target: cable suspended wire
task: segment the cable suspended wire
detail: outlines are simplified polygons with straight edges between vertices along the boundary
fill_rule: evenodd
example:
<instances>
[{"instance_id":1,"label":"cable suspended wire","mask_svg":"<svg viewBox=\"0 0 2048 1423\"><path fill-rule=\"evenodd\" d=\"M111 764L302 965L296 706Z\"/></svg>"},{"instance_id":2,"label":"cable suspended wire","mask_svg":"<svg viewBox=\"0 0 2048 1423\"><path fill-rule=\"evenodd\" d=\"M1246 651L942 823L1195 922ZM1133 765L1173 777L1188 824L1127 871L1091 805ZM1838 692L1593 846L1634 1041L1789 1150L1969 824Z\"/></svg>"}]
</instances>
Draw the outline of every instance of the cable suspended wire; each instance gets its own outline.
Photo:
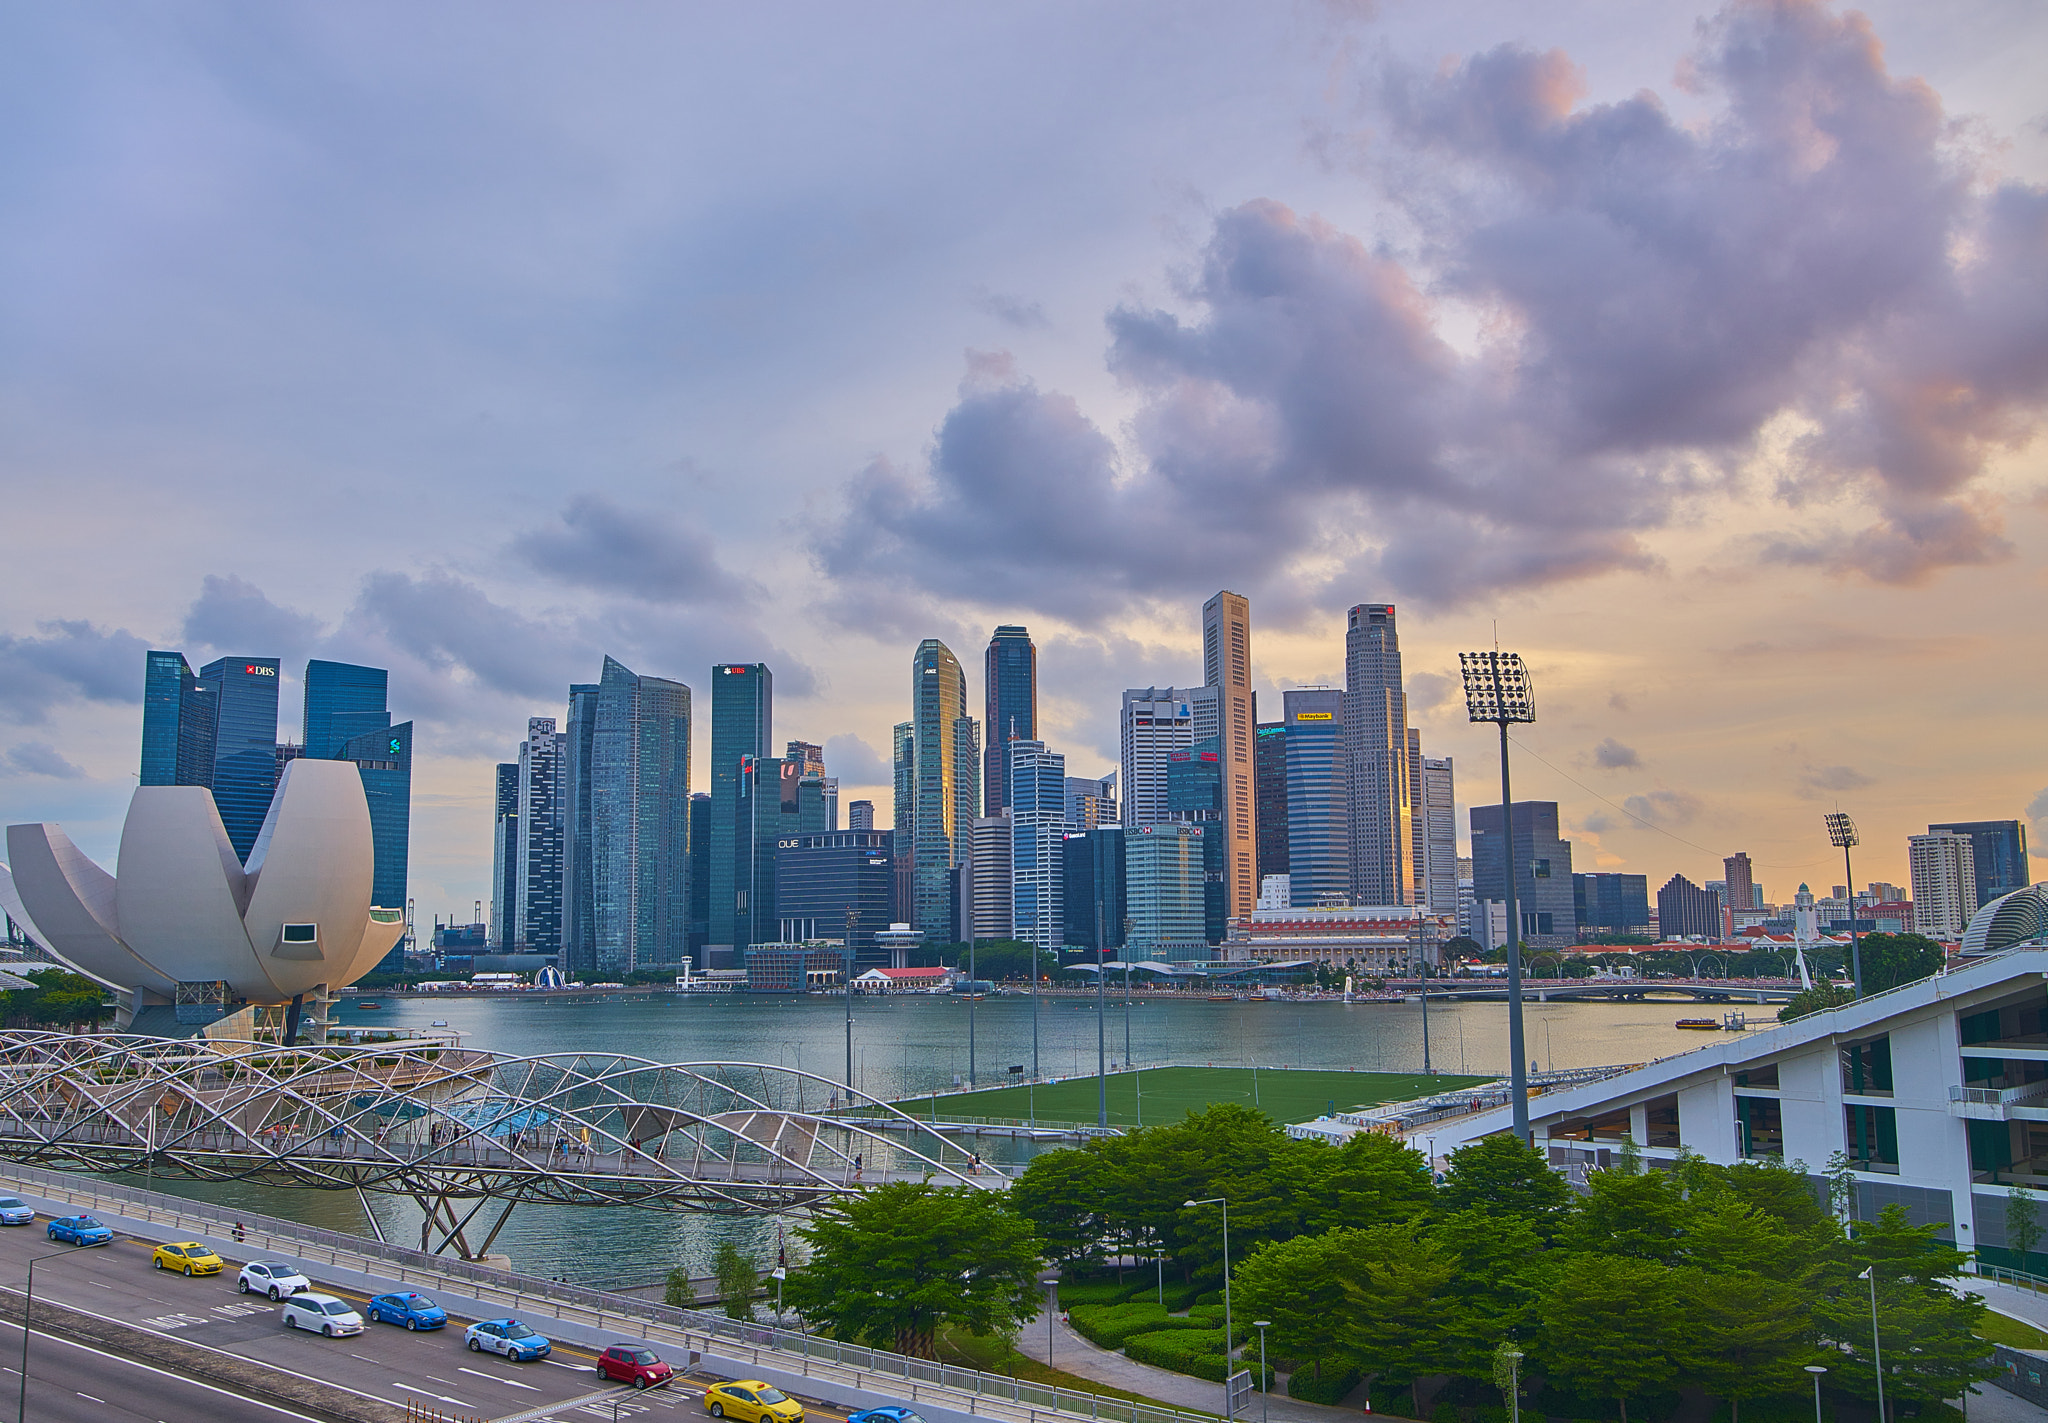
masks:
<instances>
[{"instance_id":1,"label":"cable suspended wire","mask_svg":"<svg viewBox=\"0 0 2048 1423\"><path fill-rule=\"evenodd\" d=\"M1710 856L1715 855L1715 851L1673 833L1652 821L1614 802L1550 762L1519 738L1510 736L1511 743L1570 783L1643 827ZM1797 864L1780 864L1756 862L1756 868L1795 871L1812 869L1816 861Z\"/></svg>"}]
</instances>

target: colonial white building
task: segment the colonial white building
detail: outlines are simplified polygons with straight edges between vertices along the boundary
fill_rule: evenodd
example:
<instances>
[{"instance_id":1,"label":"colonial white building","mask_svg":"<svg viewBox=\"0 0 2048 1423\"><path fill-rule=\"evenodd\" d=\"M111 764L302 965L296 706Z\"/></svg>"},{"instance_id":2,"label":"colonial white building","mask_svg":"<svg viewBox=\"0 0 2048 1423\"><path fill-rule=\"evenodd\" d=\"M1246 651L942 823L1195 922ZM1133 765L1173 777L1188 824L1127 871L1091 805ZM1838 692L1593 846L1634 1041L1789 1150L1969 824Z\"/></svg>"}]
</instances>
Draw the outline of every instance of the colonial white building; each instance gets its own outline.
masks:
<instances>
[{"instance_id":1,"label":"colonial white building","mask_svg":"<svg viewBox=\"0 0 2048 1423\"><path fill-rule=\"evenodd\" d=\"M1855 1172L1855 1215L1868 1219L1888 1204L1902 1204L1915 1223L1935 1223L1961 1248L2003 1249L2009 1186L2048 1187L2048 886L2036 886L1985 905L1971 923L1960 967L1766 1032L1744 1034L1588 1084L1548 1092L1529 1103L1534 1142L1566 1176L1582 1179L1585 1167L1609 1165L1626 1138L1651 1162L1674 1159L1683 1147L1719 1163L1769 1159L1802 1164L1817 1183L1830 1158L1841 1152ZM1510 1129L1506 1105L1401 1127L1400 1133L1440 1158L1468 1141Z\"/></svg>"}]
</instances>

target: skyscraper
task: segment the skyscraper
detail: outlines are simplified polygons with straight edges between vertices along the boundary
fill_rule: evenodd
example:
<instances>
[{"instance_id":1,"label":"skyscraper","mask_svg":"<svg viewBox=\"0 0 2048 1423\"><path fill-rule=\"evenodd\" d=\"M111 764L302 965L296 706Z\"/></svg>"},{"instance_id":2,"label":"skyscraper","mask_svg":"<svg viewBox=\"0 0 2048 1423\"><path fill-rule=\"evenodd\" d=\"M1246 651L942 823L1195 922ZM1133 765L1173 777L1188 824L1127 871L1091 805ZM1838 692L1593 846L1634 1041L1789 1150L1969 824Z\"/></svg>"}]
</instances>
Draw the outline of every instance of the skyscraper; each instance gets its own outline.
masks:
<instances>
[{"instance_id":1,"label":"skyscraper","mask_svg":"<svg viewBox=\"0 0 2048 1423\"><path fill-rule=\"evenodd\" d=\"M624 974L637 968L679 964L687 949L689 906L691 692L679 682L635 673L606 656L596 694L590 756L590 849L594 968L603 975Z\"/></svg>"},{"instance_id":2,"label":"skyscraper","mask_svg":"<svg viewBox=\"0 0 2048 1423\"><path fill-rule=\"evenodd\" d=\"M1511 855L1503 833L1500 805L1472 806L1470 812L1475 896L1478 901L1505 903L1508 865L1515 866L1516 909L1521 920L1520 939L1533 948L1567 947L1576 941L1576 916L1570 842L1560 839L1558 805L1553 802L1515 802L1513 808L1514 845Z\"/></svg>"},{"instance_id":3,"label":"skyscraper","mask_svg":"<svg viewBox=\"0 0 2048 1423\"><path fill-rule=\"evenodd\" d=\"M1285 722L1259 724L1256 734L1254 758L1257 829L1258 873L1262 884L1266 876L1289 873L1289 845Z\"/></svg>"},{"instance_id":4,"label":"skyscraper","mask_svg":"<svg viewBox=\"0 0 2048 1423\"><path fill-rule=\"evenodd\" d=\"M1293 906L1311 908L1350 903L1352 894L1346 737L1343 717L1347 702L1345 694L1333 688L1302 688L1283 692L1283 714L1287 813L1289 894Z\"/></svg>"},{"instance_id":5,"label":"skyscraper","mask_svg":"<svg viewBox=\"0 0 2048 1423\"><path fill-rule=\"evenodd\" d=\"M1015 929L1013 896L1014 852L1013 824L1008 812L974 818L971 851L966 873L967 889L964 916L967 928L959 937L976 941L1013 938Z\"/></svg>"},{"instance_id":6,"label":"skyscraper","mask_svg":"<svg viewBox=\"0 0 2048 1423\"><path fill-rule=\"evenodd\" d=\"M344 743L364 734L389 728L388 670L316 659L306 664L302 726L303 756L319 759L333 759Z\"/></svg>"},{"instance_id":7,"label":"skyscraper","mask_svg":"<svg viewBox=\"0 0 2048 1423\"><path fill-rule=\"evenodd\" d=\"M1194 742L1185 750L1171 752L1168 771L1168 815L1176 822L1200 826L1203 875L1204 937L1210 945L1224 942L1229 924L1228 875L1229 842L1224 834L1226 813L1226 775L1220 737L1207 737Z\"/></svg>"},{"instance_id":8,"label":"skyscraper","mask_svg":"<svg viewBox=\"0 0 2048 1423\"><path fill-rule=\"evenodd\" d=\"M708 847L711 842L711 799L708 792L693 792L690 797L689 818L689 911L688 950L696 966L702 968L706 962L705 947L709 938L709 910L710 900Z\"/></svg>"},{"instance_id":9,"label":"skyscraper","mask_svg":"<svg viewBox=\"0 0 2048 1423\"><path fill-rule=\"evenodd\" d=\"M1203 961L1210 957L1206 940L1203 896L1204 868L1200 842L1206 827L1183 823L1166 822L1125 830L1127 914L1131 922L1126 948L1131 959L1155 959L1166 962Z\"/></svg>"},{"instance_id":10,"label":"skyscraper","mask_svg":"<svg viewBox=\"0 0 2048 1423\"><path fill-rule=\"evenodd\" d=\"M743 758L767 758L772 738L772 677L766 664L721 664L711 667L712 726L709 788L712 797L709 878L710 904L706 966L736 966L740 961L740 916L751 912L741 898L748 891L740 876L740 769Z\"/></svg>"},{"instance_id":11,"label":"skyscraper","mask_svg":"<svg viewBox=\"0 0 2048 1423\"><path fill-rule=\"evenodd\" d=\"M1004 743L1005 800L1011 823L1011 936L1043 950L1057 951L1064 942L1063 862L1068 806L1065 755L1048 750L1042 741L1017 739Z\"/></svg>"},{"instance_id":12,"label":"skyscraper","mask_svg":"<svg viewBox=\"0 0 2048 1423\"><path fill-rule=\"evenodd\" d=\"M1037 740L1036 713L1036 649L1025 626L1007 625L996 627L985 653L984 720L985 744L983 769L984 815L998 814L1007 805L1003 745L1012 740Z\"/></svg>"},{"instance_id":13,"label":"skyscraper","mask_svg":"<svg viewBox=\"0 0 2048 1423\"><path fill-rule=\"evenodd\" d=\"M1098 948L1098 931L1102 944L1111 949L1120 948L1124 940L1124 923L1128 910L1125 875L1124 830L1120 825L1108 825L1066 834L1063 845L1062 896L1066 947Z\"/></svg>"},{"instance_id":14,"label":"skyscraper","mask_svg":"<svg viewBox=\"0 0 2048 1423\"><path fill-rule=\"evenodd\" d=\"M331 758L355 763L362 782L371 823L374 858L372 904L381 908L402 909L408 904L410 792L413 757L413 722L407 722L363 732L344 742ZM378 964L377 972L402 972L407 941L402 937Z\"/></svg>"},{"instance_id":15,"label":"skyscraper","mask_svg":"<svg viewBox=\"0 0 2048 1423\"><path fill-rule=\"evenodd\" d=\"M824 812L826 821L825 830L835 832L838 828L838 803L839 783L837 778L826 774L823 747L817 744L793 740L786 743L785 762L800 765L802 775L817 777L822 787Z\"/></svg>"},{"instance_id":16,"label":"skyscraper","mask_svg":"<svg viewBox=\"0 0 2048 1423\"><path fill-rule=\"evenodd\" d=\"M1204 604L1204 683L1219 690L1221 724L1219 729L1224 809L1222 830L1227 844L1224 866L1228 916L1248 919L1254 909L1258 891L1254 746L1256 735L1248 600L1235 592L1220 591Z\"/></svg>"},{"instance_id":17,"label":"skyscraper","mask_svg":"<svg viewBox=\"0 0 2048 1423\"><path fill-rule=\"evenodd\" d=\"M1941 939L1959 939L1978 903L1973 836L1945 829L1935 829L1924 835L1909 836L1909 856L1914 932Z\"/></svg>"},{"instance_id":18,"label":"skyscraper","mask_svg":"<svg viewBox=\"0 0 2048 1423\"><path fill-rule=\"evenodd\" d=\"M570 684L565 738L564 882L564 968L571 972L597 971L593 851L594 825L592 810L592 754L597 721L599 684Z\"/></svg>"},{"instance_id":19,"label":"skyscraper","mask_svg":"<svg viewBox=\"0 0 2048 1423\"><path fill-rule=\"evenodd\" d=\"M561 949L564 839L566 800L566 734L557 731L555 718L529 718L527 738L519 746L518 856L515 883L514 948L529 952L555 955Z\"/></svg>"},{"instance_id":20,"label":"skyscraper","mask_svg":"<svg viewBox=\"0 0 2048 1423\"><path fill-rule=\"evenodd\" d=\"M1432 914L1455 914L1458 905L1454 769L1453 758L1420 758L1422 797L1416 807L1416 820L1424 825L1424 877L1426 892L1423 901Z\"/></svg>"},{"instance_id":21,"label":"skyscraper","mask_svg":"<svg viewBox=\"0 0 2048 1423\"><path fill-rule=\"evenodd\" d=\"M2018 820L1997 820L1929 825L1929 833L1946 831L1971 837L1977 907L2031 884L2025 824Z\"/></svg>"},{"instance_id":22,"label":"skyscraper","mask_svg":"<svg viewBox=\"0 0 2048 1423\"><path fill-rule=\"evenodd\" d=\"M495 776L495 810L493 828L493 859L491 941L493 948L508 950L516 943L517 884L520 848L519 825L519 800L520 766L516 763L498 763Z\"/></svg>"},{"instance_id":23,"label":"skyscraper","mask_svg":"<svg viewBox=\"0 0 2048 1423\"><path fill-rule=\"evenodd\" d=\"M1749 910L1757 907L1752 862L1746 851L1724 858L1725 903L1731 909Z\"/></svg>"},{"instance_id":24,"label":"skyscraper","mask_svg":"<svg viewBox=\"0 0 2048 1423\"><path fill-rule=\"evenodd\" d=\"M1348 610L1344 720L1348 760L1352 899L1360 905L1400 905L1414 899L1412 793L1408 766L1409 744L1395 606L1363 603Z\"/></svg>"},{"instance_id":25,"label":"skyscraper","mask_svg":"<svg viewBox=\"0 0 2048 1423\"><path fill-rule=\"evenodd\" d=\"M276 658L222 658L201 668L197 678L209 688L213 701L214 732L210 758L210 787L236 854L247 860L277 787L277 727L279 664Z\"/></svg>"},{"instance_id":26,"label":"skyscraper","mask_svg":"<svg viewBox=\"0 0 2048 1423\"><path fill-rule=\"evenodd\" d=\"M942 641L926 638L912 658L911 776L914 925L941 942L952 940L951 870L968 860L973 839L974 810L979 804L981 760L976 724L967 713L967 686L960 664Z\"/></svg>"},{"instance_id":27,"label":"skyscraper","mask_svg":"<svg viewBox=\"0 0 2048 1423\"><path fill-rule=\"evenodd\" d=\"M215 709L212 689L193 674L181 653L153 650L146 655L143 730L140 776L141 785L211 785L211 761L214 737Z\"/></svg>"},{"instance_id":28,"label":"skyscraper","mask_svg":"<svg viewBox=\"0 0 2048 1423\"><path fill-rule=\"evenodd\" d=\"M1118 774L1113 771L1108 776L1099 778L1066 777L1066 819L1070 829L1088 829L1100 825L1118 823L1120 814L1117 793Z\"/></svg>"},{"instance_id":29,"label":"skyscraper","mask_svg":"<svg viewBox=\"0 0 2048 1423\"><path fill-rule=\"evenodd\" d=\"M858 800L848 804L847 829L851 831L874 831L875 809L873 802L868 800Z\"/></svg>"},{"instance_id":30,"label":"skyscraper","mask_svg":"<svg viewBox=\"0 0 2048 1423\"><path fill-rule=\"evenodd\" d=\"M1121 714L1122 820L1128 829L1169 820L1167 779L1173 751L1187 749L1194 741L1222 735L1222 692L1216 687L1180 688L1127 689L1123 694Z\"/></svg>"},{"instance_id":31,"label":"skyscraper","mask_svg":"<svg viewBox=\"0 0 2048 1423\"><path fill-rule=\"evenodd\" d=\"M1646 876L1606 872L1576 873L1572 876L1576 919L1581 932L1596 930L1621 933L1648 928L1650 921Z\"/></svg>"},{"instance_id":32,"label":"skyscraper","mask_svg":"<svg viewBox=\"0 0 2048 1423\"><path fill-rule=\"evenodd\" d=\"M1695 884L1682 874L1674 874L1657 894L1659 931L1664 939L1693 937L1719 941L1721 928L1718 903L1713 893Z\"/></svg>"},{"instance_id":33,"label":"skyscraper","mask_svg":"<svg viewBox=\"0 0 2048 1423\"><path fill-rule=\"evenodd\" d=\"M894 875L889 832L869 828L786 836L777 846L775 898L781 940L786 943L825 938L846 938L854 956L856 972L891 965L888 949L876 947L876 935L890 925ZM849 930L848 911L856 915Z\"/></svg>"}]
</instances>

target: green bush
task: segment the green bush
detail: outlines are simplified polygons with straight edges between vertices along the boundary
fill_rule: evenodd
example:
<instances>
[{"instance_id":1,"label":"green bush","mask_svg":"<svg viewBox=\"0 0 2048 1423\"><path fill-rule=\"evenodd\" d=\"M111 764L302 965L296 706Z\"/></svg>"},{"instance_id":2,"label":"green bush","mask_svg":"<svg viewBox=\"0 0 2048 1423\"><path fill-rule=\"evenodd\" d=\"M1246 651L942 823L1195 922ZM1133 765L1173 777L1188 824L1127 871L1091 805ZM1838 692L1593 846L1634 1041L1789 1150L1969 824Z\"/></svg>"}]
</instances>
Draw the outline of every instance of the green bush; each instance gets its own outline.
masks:
<instances>
[{"instance_id":1,"label":"green bush","mask_svg":"<svg viewBox=\"0 0 2048 1423\"><path fill-rule=\"evenodd\" d=\"M1194 1303L1198 1305L1212 1305L1220 1307L1224 1304L1224 1296L1221 1288L1205 1291L1197 1296Z\"/></svg>"},{"instance_id":2,"label":"green bush","mask_svg":"<svg viewBox=\"0 0 2048 1423\"><path fill-rule=\"evenodd\" d=\"M1062 1308L1084 1305L1099 1306L1118 1304L1137 1297L1151 1288L1133 1280L1117 1281L1113 1276L1104 1278L1087 1278L1070 1281L1063 1280L1059 1285L1058 1298Z\"/></svg>"},{"instance_id":3,"label":"green bush","mask_svg":"<svg viewBox=\"0 0 2048 1423\"><path fill-rule=\"evenodd\" d=\"M1312 1368L1303 1367L1290 1374L1287 1391L1290 1396L1299 1400L1318 1404L1333 1405L1340 1403L1358 1383L1360 1374L1354 1370L1326 1370L1321 1378L1317 1379Z\"/></svg>"},{"instance_id":4,"label":"green bush","mask_svg":"<svg viewBox=\"0 0 2048 1423\"><path fill-rule=\"evenodd\" d=\"M1472 1423L1509 1423L1510 1413L1506 1406L1499 1404L1479 1404L1472 1409Z\"/></svg>"},{"instance_id":5,"label":"green bush","mask_svg":"<svg viewBox=\"0 0 2048 1423\"><path fill-rule=\"evenodd\" d=\"M1741 1423L1805 1423L1814 1416L1814 1403L1810 1393L1746 1399L1741 1406ZM1962 1414L1944 1405L1921 1408L1917 1416L1925 1423L1960 1423ZM1712 1417L1714 1423L1729 1423L1731 1412L1729 1404L1724 1400L1717 1404ZM1835 1415L1833 1399L1824 1399L1823 1418L1831 1423Z\"/></svg>"},{"instance_id":6,"label":"green bush","mask_svg":"<svg viewBox=\"0 0 2048 1423\"><path fill-rule=\"evenodd\" d=\"M1414 1399L1411 1387L1376 1382L1368 1392L1373 1412L1401 1417L1413 1417Z\"/></svg>"},{"instance_id":7,"label":"green bush","mask_svg":"<svg viewBox=\"0 0 2048 1423\"><path fill-rule=\"evenodd\" d=\"M1222 1330L1184 1329L1133 1335L1124 1342L1126 1356L1136 1361L1220 1383L1225 1377L1225 1361L1222 1354L1223 1334ZM1261 1371L1255 1360L1247 1365L1240 1360L1234 1367L1250 1370L1257 1385ZM1265 1370L1264 1387L1271 1388L1272 1370Z\"/></svg>"},{"instance_id":8,"label":"green bush","mask_svg":"<svg viewBox=\"0 0 2048 1423\"><path fill-rule=\"evenodd\" d=\"M1440 1402L1433 1408L1430 1423L1462 1423L1462 1409L1454 1402Z\"/></svg>"},{"instance_id":9,"label":"green bush","mask_svg":"<svg viewBox=\"0 0 2048 1423\"><path fill-rule=\"evenodd\" d=\"M1078 1332L1100 1347L1113 1350L1122 1347L1130 1336L1140 1333L1206 1329L1205 1321L1171 1317L1157 1304L1134 1303L1108 1306L1080 1306L1068 1312L1069 1321Z\"/></svg>"}]
</instances>

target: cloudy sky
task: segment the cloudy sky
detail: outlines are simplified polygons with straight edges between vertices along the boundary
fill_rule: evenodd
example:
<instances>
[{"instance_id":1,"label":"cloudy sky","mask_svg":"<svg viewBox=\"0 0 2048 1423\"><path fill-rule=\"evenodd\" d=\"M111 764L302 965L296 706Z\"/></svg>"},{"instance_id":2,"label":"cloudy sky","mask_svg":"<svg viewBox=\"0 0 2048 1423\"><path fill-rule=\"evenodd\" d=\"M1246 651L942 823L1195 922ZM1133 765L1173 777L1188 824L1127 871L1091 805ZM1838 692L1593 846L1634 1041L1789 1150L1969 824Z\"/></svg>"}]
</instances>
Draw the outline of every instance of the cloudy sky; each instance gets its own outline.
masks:
<instances>
[{"instance_id":1,"label":"cloudy sky","mask_svg":"<svg viewBox=\"0 0 2048 1423\"><path fill-rule=\"evenodd\" d=\"M1933 820L2048 815L2039 606L2048 590L2048 99L2048 11L2032 0L1810 4L1043 3L1030 5L34 4L0 3L0 819L56 819L109 862L136 766L143 650L340 657L390 667L396 713L420 722L412 885L423 919L487 895L490 768L607 655L704 690L712 660L767 659L777 676L777 737L825 741L846 793L887 802L882 761L918 638L943 636L972 668L994 623L1025 621L1039 641L1044 731L1078 775L1112 767L1119 688L1197 679L1200 601L1221 586L1251 596L1261 691L1341 678L1343 608L1392 599L1427 749L1459 758L1461 804L1492 795L1490 748L1452 696L1457 651L1499 640L1532 660L1543 720L1524 733L1517 792L1562 802L1580 867L1718 878L1720 855L1747 848L1772 896L1840 877L1818 822L1838 802L1866 828L1859 878L1905 878L1904 836Z\"/></svg>"}]
</instances>

